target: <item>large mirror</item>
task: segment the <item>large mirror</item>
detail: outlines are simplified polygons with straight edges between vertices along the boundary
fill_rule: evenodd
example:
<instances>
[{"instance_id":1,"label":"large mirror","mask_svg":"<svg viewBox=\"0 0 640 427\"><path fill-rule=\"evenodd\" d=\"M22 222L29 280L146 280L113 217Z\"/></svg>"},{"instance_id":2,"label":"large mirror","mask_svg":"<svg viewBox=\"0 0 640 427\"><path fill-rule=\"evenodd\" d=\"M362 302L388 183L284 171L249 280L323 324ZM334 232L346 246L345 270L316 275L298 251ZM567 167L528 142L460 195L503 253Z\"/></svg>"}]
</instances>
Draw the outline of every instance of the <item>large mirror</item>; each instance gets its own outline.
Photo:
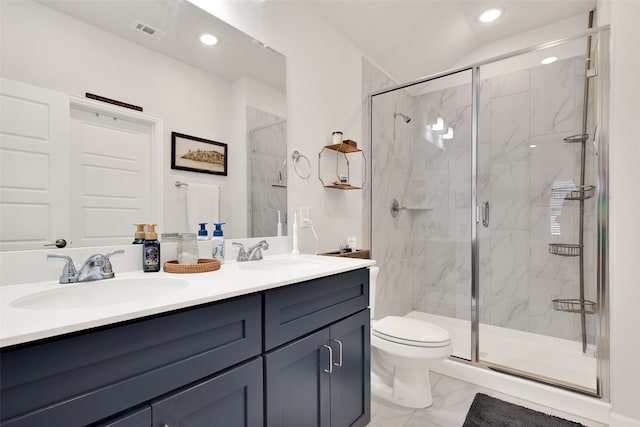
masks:
<instances>
[{"instance_id":1,"label":"large mirror","mask_svg":"<svg viewBox=\"0 0 640 427\"><path fill-rule=\"evenodd\" d=\"M71 247L127 243L133 236L133 222L158 222L160 232L196 232L194 222L207 222L209 231L215 221L225 222L226 238L275 236L280 222L285 235L287 203L285 56L183 0L93 0L1 1L0 75L3 79L2 116L0 155L3 171L0 177L0 250L39 249L64 237ZM38 129L15 129L32 125L23 110L24 101L16 109L16 96L4 92L11 82L29 85L17 89L41 88L72 100L67 106L70 131L59 132L59 139L70 141L62 156L54 150L28 151L47 142ZM172 169L172 132L226 144L226 176ZM100 101L110 113L94 113L85 103L87 92L144 109L140 112ZM132 149L130 134L138 134L140 121L151 124L146 151ZM90 123L92 132L83 130L85 139L78 143L73 134L79 123ZM209 47L198 40L205 33L217 36L217 44ZM146 207L138 210L134 201L145 198ZM115 125L123 139L117 141L112 129ZM129 181L112 171L126 171ZM46 194L46 203L32 194ZM51 115L43 120L44 126L53 120ZM143 165L131 172L132 163ZM213 201L202 202L214 192ZM56 101L45 106L52 111ZM118 109L129 112L119 117ZM30 106L43 106L39 100ZM97 187L105 194L96 195ZM141 180L141 171L148 175Z\"/></svg>"}]
</instances>

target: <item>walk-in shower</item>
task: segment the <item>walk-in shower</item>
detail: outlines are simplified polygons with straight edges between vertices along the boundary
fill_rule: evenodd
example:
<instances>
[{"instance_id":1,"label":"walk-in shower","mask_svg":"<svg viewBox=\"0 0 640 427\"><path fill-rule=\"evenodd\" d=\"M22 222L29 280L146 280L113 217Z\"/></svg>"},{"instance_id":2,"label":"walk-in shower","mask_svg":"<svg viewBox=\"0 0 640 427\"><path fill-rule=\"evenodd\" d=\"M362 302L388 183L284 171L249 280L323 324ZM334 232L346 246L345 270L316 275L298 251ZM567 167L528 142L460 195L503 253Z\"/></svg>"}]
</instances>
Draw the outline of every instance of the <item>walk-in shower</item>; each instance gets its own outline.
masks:
<instances>
[{"instance_id":1,"label":"walk-in shower","mask_svg":"<svg viewBox=\"0 0 640 427\"><path fill-rule=\"evenodd\" d=\"M608 398L607 213L607 169L608 29L597 29L583 35L531 48L401 85L373 88L370 97L371 177L371 249L380 267L378 293L379 316L408 314L447 328L452 336L455 358L462 362L531 379L586 394ZM386 80L383 73L371 65L366 74L377 84ZM406 123L395 127L400 114Z\"/></svg>"}]
</instances>

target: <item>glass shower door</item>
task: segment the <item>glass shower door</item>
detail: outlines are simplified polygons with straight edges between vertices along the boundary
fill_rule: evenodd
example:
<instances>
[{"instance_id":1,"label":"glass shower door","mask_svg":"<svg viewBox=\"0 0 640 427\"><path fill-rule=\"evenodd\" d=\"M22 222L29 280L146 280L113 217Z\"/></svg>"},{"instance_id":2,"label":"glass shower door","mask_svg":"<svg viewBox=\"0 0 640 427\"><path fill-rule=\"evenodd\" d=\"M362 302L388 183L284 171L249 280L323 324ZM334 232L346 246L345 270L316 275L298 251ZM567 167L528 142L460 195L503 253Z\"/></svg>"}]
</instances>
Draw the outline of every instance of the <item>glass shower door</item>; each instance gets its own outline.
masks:
<instances>
[{"instance_id":1,"label":"glass shower door","mask_svg":"<svg viewBox=\"0 0 640 427\"><path fill-rule=\"evenodd\" d=\"M585 38L553 48L531 52L480 67L477 171L478 239L479 360L496 369L594 393L596 389L595 341L597 324L595 319L596 265L596 224L594 188L597 175L593 138L592 103L587 102L588 114L584 113L585 85ZM551 57L561 58L547 64L541 63L541 59Z\"/></svg>"},{"instance_id":2,"label":"glass shower door","mask_svg":"<svg viewBox=\"0 0 640 427\"><path fill-rule=\"evenodd\" d=\"M372 96L372 109L372 254L379 266L376 319L388 315L406 315L438 325L449 331L452 337L454 356L471 361L471 183L471 133L472 101L471 70L466 70Z\"/></svg>"}]
</instances>

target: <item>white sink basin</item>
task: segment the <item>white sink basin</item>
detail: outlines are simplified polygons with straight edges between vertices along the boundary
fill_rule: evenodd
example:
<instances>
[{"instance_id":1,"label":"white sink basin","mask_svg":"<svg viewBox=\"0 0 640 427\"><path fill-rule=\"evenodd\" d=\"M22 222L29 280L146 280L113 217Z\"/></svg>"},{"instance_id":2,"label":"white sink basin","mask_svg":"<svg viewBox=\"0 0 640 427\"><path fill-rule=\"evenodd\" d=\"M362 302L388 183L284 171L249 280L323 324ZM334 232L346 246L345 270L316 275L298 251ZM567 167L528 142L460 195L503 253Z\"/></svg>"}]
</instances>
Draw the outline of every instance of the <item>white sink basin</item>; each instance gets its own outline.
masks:
<instances>
[{"instance_id":1,"label":"white sink basin","mask_svg":"<svg viewBox=\"0 0 640 427\"><path fill-rule=\"evenodd\" d=\"M244 270L269 272L286 271L293 271L297 272L317 269L327 264L319 260L301 259L262 259L264 260L241 262L237 268Z\"/></svg>"},{"instance_id":2,"label":"white sink basin","mask_svg":"<svg viewBox=\"0 0 640 427\"><path fill-rule=\"evenodd\" d=\"M123 303L148 298L155 295L171 293L188 286L189 282L181 279L167 278L140 278L120 279L116 278L73 284L60 284L58 289L44 291L21 297L11 301L10 305L16 308L35 310L59 310L91 308Z\"/></svg>"}]
</instances>

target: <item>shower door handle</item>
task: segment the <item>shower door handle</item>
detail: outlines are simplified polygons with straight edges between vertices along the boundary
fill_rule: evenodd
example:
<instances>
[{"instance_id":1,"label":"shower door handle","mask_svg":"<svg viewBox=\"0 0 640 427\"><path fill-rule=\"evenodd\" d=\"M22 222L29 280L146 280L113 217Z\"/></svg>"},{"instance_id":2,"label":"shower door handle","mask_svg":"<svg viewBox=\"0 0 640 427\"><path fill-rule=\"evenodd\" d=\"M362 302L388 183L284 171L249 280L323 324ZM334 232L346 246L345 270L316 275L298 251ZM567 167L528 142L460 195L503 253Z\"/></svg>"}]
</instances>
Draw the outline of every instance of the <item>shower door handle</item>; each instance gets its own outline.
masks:
<instances>
[{"instance_id":1,"label":"shower door handle","mask_svg":"<svg viewBox=\"0 0 640 427\"><path fill-rule=\"evenodd\" d=\"M482 220L482 224L486 229L489 225L490 206L488 201L484 201L482 204L481 212Z\"/></svg>"}]
</instances>

